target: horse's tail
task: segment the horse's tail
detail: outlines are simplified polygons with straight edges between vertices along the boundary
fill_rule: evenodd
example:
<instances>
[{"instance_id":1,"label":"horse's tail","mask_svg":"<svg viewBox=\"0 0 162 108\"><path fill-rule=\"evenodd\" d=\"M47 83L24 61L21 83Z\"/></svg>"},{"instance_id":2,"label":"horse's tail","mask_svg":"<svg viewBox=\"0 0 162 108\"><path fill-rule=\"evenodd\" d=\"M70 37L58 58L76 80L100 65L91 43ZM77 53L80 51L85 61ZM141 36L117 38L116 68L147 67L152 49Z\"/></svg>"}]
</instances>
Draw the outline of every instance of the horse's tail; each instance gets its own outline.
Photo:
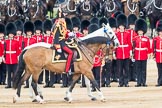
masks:
<instances>
[{"instance_id":1,"label":"horse's tail","mask_svg":"<svg viewBox=\"0 0 162 108\"><path fill-rule=\"evenodd\" d=\"M22 75L24 71L25 67L25 63L23 57L24 53L28 50L25 50L20 54L19 59L18 66L16 71L15 76L13 80L13 88L16 89L17 88L20 81L21 81Z\"/></svg>"}]
</instances>

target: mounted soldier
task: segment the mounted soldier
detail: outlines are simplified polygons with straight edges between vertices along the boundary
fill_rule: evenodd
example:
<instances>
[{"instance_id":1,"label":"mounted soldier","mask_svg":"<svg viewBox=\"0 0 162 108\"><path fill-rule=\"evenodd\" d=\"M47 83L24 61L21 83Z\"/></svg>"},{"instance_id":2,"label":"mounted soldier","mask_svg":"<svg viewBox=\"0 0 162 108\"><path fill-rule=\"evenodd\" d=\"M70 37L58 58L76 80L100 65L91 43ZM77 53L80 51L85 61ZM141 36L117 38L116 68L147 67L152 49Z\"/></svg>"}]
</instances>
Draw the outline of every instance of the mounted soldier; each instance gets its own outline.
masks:
<instances>
[{"instance_id":1,"label":"mounted soldier","mask_svg":"<svg viewBox=\"0 0 162 108\"><path fill-rule=\"evenodd\" d=\"M54 33L53 31L54 39L54 43L53 43L55 48L58 53L62 53L62 50L66 52L67 53L68 53L67 61L66 64L65 71L67 74L70 70L71 65L72 67L73 61L73 52L65 43L66 39L65 39L67 31L67 27L66 24L65 19L61 11L59 9L58 11L58 19L56 19L55 24ZM74 70L70 71L73 72L74 72Z\"/></svg>"}]
</instances>

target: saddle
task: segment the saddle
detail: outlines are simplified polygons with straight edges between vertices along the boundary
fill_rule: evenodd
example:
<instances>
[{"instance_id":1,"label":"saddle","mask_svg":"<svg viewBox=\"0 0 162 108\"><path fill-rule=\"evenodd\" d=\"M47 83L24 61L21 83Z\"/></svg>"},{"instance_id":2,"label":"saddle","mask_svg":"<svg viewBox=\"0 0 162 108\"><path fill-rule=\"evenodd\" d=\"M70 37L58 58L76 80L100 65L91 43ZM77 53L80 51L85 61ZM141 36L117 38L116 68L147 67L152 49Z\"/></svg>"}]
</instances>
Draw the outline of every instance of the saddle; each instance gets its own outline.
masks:
<instances>
[{"instance_id":1,"label":"saddle","mask_svg":"<svg viewBox=\"0 0 162 108\"><path fill-rule=\"evenodd\" d=\"M71 39L67 41L65 41L65 44L74 52L73 59L75 62L81 61L82 59L82 55L80 50L77 45L74 41L75 40ZM66 62L67 60L68 54L62 50L62 53L60 53L55 50L53 50L52 63L57 63Z\"/></svg>"}]
</instances>

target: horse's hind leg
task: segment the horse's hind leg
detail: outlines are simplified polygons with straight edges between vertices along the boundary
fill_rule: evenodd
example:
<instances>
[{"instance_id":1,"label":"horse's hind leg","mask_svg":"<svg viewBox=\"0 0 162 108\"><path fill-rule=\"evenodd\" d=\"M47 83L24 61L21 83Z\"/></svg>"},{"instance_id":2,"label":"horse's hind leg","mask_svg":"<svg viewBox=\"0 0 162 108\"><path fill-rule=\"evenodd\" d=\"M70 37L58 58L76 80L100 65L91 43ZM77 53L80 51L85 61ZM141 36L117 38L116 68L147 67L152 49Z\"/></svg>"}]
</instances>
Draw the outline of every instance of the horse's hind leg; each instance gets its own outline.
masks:
<instances>
[{"instance_id":1,"label":"horse's hind leg","mask_svg":"<svg viewBox=\"0 0 162 108\"><path fill-rule=\"evenodd\" d=\"M25 81L29 78L31 74L26 72L25 73L20 80L22 80L18 83L17 92L16 94L13 98L13 103L16 103L18 100L20 96L21 91L21 87L24 82Z\"/></svg>"},{"instance_id":2,"label":"horse's hind leg","mask_svg":"<svg viewBox=\"0 0 162 108\"><path fill-rule=\"evenodd\" d=\"M80 74L74 74L73 77L73 79L70 86L66 92L66 97L63 99L69 102L70 104L72 100L72 99L71 95L72 91L75 86L75 85L80 77L82 75Z\"/></svg>"},{"instance_id":3,"label":"horse's hind leg","mask_svg":"<svg viewBox=\"0 0 162 108\"><path fill-rule=\"evenodd\" d=\"M95 80L93 75L92 72L93 71L88 71L90 72L85 72L84 75L90 80L92 84L97 90L99 96L101 100L101 101L105 101L105 99L102 92L101 91L99 85L98 85L96 80Z\"/></svg>"},{"instance_id":4,"label":"horse's hind leg","mask_svg":"<svg viewBox=\"0 0 162 108\"><path fill-rule=\"evenodd\" d=\"M36 98L36 100L40 103L44 103L44 101L39 94L37 89L38 89L37 85L38 87L37 83L38 81L38 77L33 76L31 85L34 91Z\"/></svg>"}]
</instances>

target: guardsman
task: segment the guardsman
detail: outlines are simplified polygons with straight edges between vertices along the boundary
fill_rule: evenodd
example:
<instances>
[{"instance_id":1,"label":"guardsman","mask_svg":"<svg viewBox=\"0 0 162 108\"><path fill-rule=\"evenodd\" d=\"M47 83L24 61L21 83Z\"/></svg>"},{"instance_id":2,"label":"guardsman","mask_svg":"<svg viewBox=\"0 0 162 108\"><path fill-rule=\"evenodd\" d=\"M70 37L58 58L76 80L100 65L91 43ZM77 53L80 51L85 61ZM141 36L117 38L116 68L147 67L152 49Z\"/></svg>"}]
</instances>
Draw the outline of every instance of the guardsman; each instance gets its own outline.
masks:
<instances>
[{"instance_id":1,"label":"guardsman","mask_svg":"<svg viewBox=\"0 0 162 108\"><path fill-rule=\"evenodd\" d=\"M107 67L107 70L111 70L110 71L112 82L118 82L119 80L119 75L117 71L117 65L116 60L115 51L113 51L113 58L112 63L111 65L111 61L109 65L111 67ZM108 20L110 26L115 33L117 33L117 25L116 18L112 17L111 16ZM109 74L108 77L110 76Z\"/></svg>"},{"instance_id":2,"label":"guardsman","mask_svg":"<svg viewBox=\"0 0 162 108\"><path fill-rule=\"evenodd\" d=\"M6 66L4 58L4 38L6 34L5 25L1 23L0 24L0 55L1 59L0 60L0 84L5 85L6 77Z\"/></svg>"},{"instance_id":3,"label":"guardsman","mask_svg":"<svg viewBox=\"0 0 162 108\"><path fill-rule=\"evenodd\" d=\"M147 60L150 55L151 51L150 46L150 41L149 37L144 35L147 31L147 25L146 21L142 19L138 19L135 24L135 31L138 35L133 39L134 49L133 48L134 52L134 56L136 69L137 77L137 83L136 87L144 86L144 87L148 86L146 84L146 74L147 64Z\"/></svg>"},{"instance_id":4,"label":"guardsman","mask_svg":"<svg viewBox=\"0 0 162 108\"><path fill-rule=\"evenodd\" d=\"M81 31L79 31L81 27L80 28L81 24L80 19L77 17L72 17L71 19L73 26L73 32L77 38L84 36L82 35L83 34L79 32Z\"/></svg>"},{"instance_id":5,"label":"guardsman","mask_svg":"<svg viewBox=\"0 0 162 108\"><path fill-rule=\"evenodd\" d=\"M88 35L88 26L90 25L90 21L88 20L83 20L81 23L81 32L83 35L84 36Z\"/></svg>"},{"instance_id":6,"label":"guardsman","mask_svg":"<svg viewBox=\"0 0 162 108\"><path fill-rule=\"evenodd\" d=\"M53 40L53 36L51 32L52 25L52 21L48 19L47 19L43 22L43 26L44 38L44 42L47 43L51 44L52 46ZM45 83L46 83L44 87L45 88L50 87L54 87L53 84L54 84L54 80L55 76L54 78L54 73L49 71L50 70L45 70Z\"/></svg>"},{"instance_id":7,"label":"guardsman","mask_svg":"<svg viewBox=\"0 0 162 108\"><path fill-rule=\"evenodd\" d=\"M36 39L36 43L43 42L44 42L44 38L42 32L43 30L42 29L43 25L42 27L43 24L41 20L36 20L35 22L34 20L35 29L35 33L33 37L34 38ZM45 71L42 71L39 77L38 84L43 84L43 72Z\"/></svg>"},{"instance_id":8,"label":"guardsman","mask_svg":"<svg viewBox=\"0 0 162 108\"><path fill-rule=\"evenodd\" d=\"M13 38L19 42L20 49L20 53L24 48L24 42L23 29L23 22L21 20L17 20L14 22L17 28L16 34L17 35Z\"/></svg>"},{"instance_id":9,"label":"guardsman","mask_svg":"<svg viewBox=\"0 0 162 108\"><path fill-rule=\"evenodd\" d=\"M35 22L34 20L35 32L33 38L37 39L36 40L36 43L41 42L43 42L44 41L42 33L42 29L43 25L42 27L43 24L41 20L36 20Z\"/></svg>"},{"instance_id":10,"label":"guardsman","mask_svg":"<svg viewBox=\"0 0 162 108\"><path fill-rule=\"evenodd\" d=\"M134 47L132 41L134 40L132 39L136 37L134 36L137 36L137 34L134 29L135 29L135 22L137 19L136 15L134 14L130 14L128 17L128 29L127 30L130 34L131 41L132 45L132 47ZM132 60L133 57L131 57L130 62L130 63L129 67L130 65L129 70L129 81L136 81L137 80L136 75L135 66L135 62L133 58ZM131 56L132 56L133 56L133 52L132 51Z\"/></svg>"},{"instance_id":11,"label":"guardsman","mask_svg":"<svg viewBox=\"0 0 162 108\"><path fill-rule=\"evenodd\" d=\"M153 54L157 65L158 73L157 85L155 86L162 86L162 20L159 20L157 23L156 30L158 34L158 36L156 36L153 40L152 48L152 52Z\"/></svg>"},{"instance_id":12,"label":"guardsman","mask_svg":"<svg viewBox=\"0 0 162 108\"><path fill-rule=\"evenodd\" d=\"M119 30L116 34L118 39L120 43L120 45L116 48L115 52L116 51L117 66L118 68L117 67L119 74L119 87L124 87L122 86L129 87L128 82L129 78L128 80L129 70L129 63L131 48L130 33L126 31L127 23L127 17L123 14L121 14L117 16L117 25L119 29Z\"/></svg>"},{"instance_id":13,"label":"guardsman","mask_svg":"<svg viewBox=\"0 0 162 108\"><path fill-rule=\"evenodd\" d=\"M88 26L90 25L90 21L88 20L83 20L81 23L81 32L83 35L83 37L88 35ZM83 88L81 87L86 87L85 80L85 76L83 74L81 77L81 82L82 82L80 87Z\"/></svg>"},{"instance_id":14,"label":"guardsman","mask_svg":"<svg viewBox=\"0 0 162 108\"><path fill-rule=\"evenodd\" d=\"M24 35L25 33L24 40L24 48L33 44L36 43L36 39L32 37L34 33L34 24L30 21L28 21L24 23ZM29 82L27 79L26 84L27 85L23 88L29 88Z\"/></svg>"},{"instance_id":15,"label":"guardsman","mask_svg":"<svg viewBox=\"0 0 162 108\"><path fill-rule=\"evenodd\" d=\"M16 30L17 32L15 24L10 22L10 24L9 22L6 26L6 30L8 38L8 39L5 40L6 45L5 48L6 46L5 51L5 56L4 54L5 58L6 66L8 75L7 82L7 86L4 88L11 88L12 86L12 77L14 77L14 74L16 70L18 62L18 57L20 53L19 46L19 42L16 40L14 40L14 36L16 35Z\"/></svg>"}]
</instances>

